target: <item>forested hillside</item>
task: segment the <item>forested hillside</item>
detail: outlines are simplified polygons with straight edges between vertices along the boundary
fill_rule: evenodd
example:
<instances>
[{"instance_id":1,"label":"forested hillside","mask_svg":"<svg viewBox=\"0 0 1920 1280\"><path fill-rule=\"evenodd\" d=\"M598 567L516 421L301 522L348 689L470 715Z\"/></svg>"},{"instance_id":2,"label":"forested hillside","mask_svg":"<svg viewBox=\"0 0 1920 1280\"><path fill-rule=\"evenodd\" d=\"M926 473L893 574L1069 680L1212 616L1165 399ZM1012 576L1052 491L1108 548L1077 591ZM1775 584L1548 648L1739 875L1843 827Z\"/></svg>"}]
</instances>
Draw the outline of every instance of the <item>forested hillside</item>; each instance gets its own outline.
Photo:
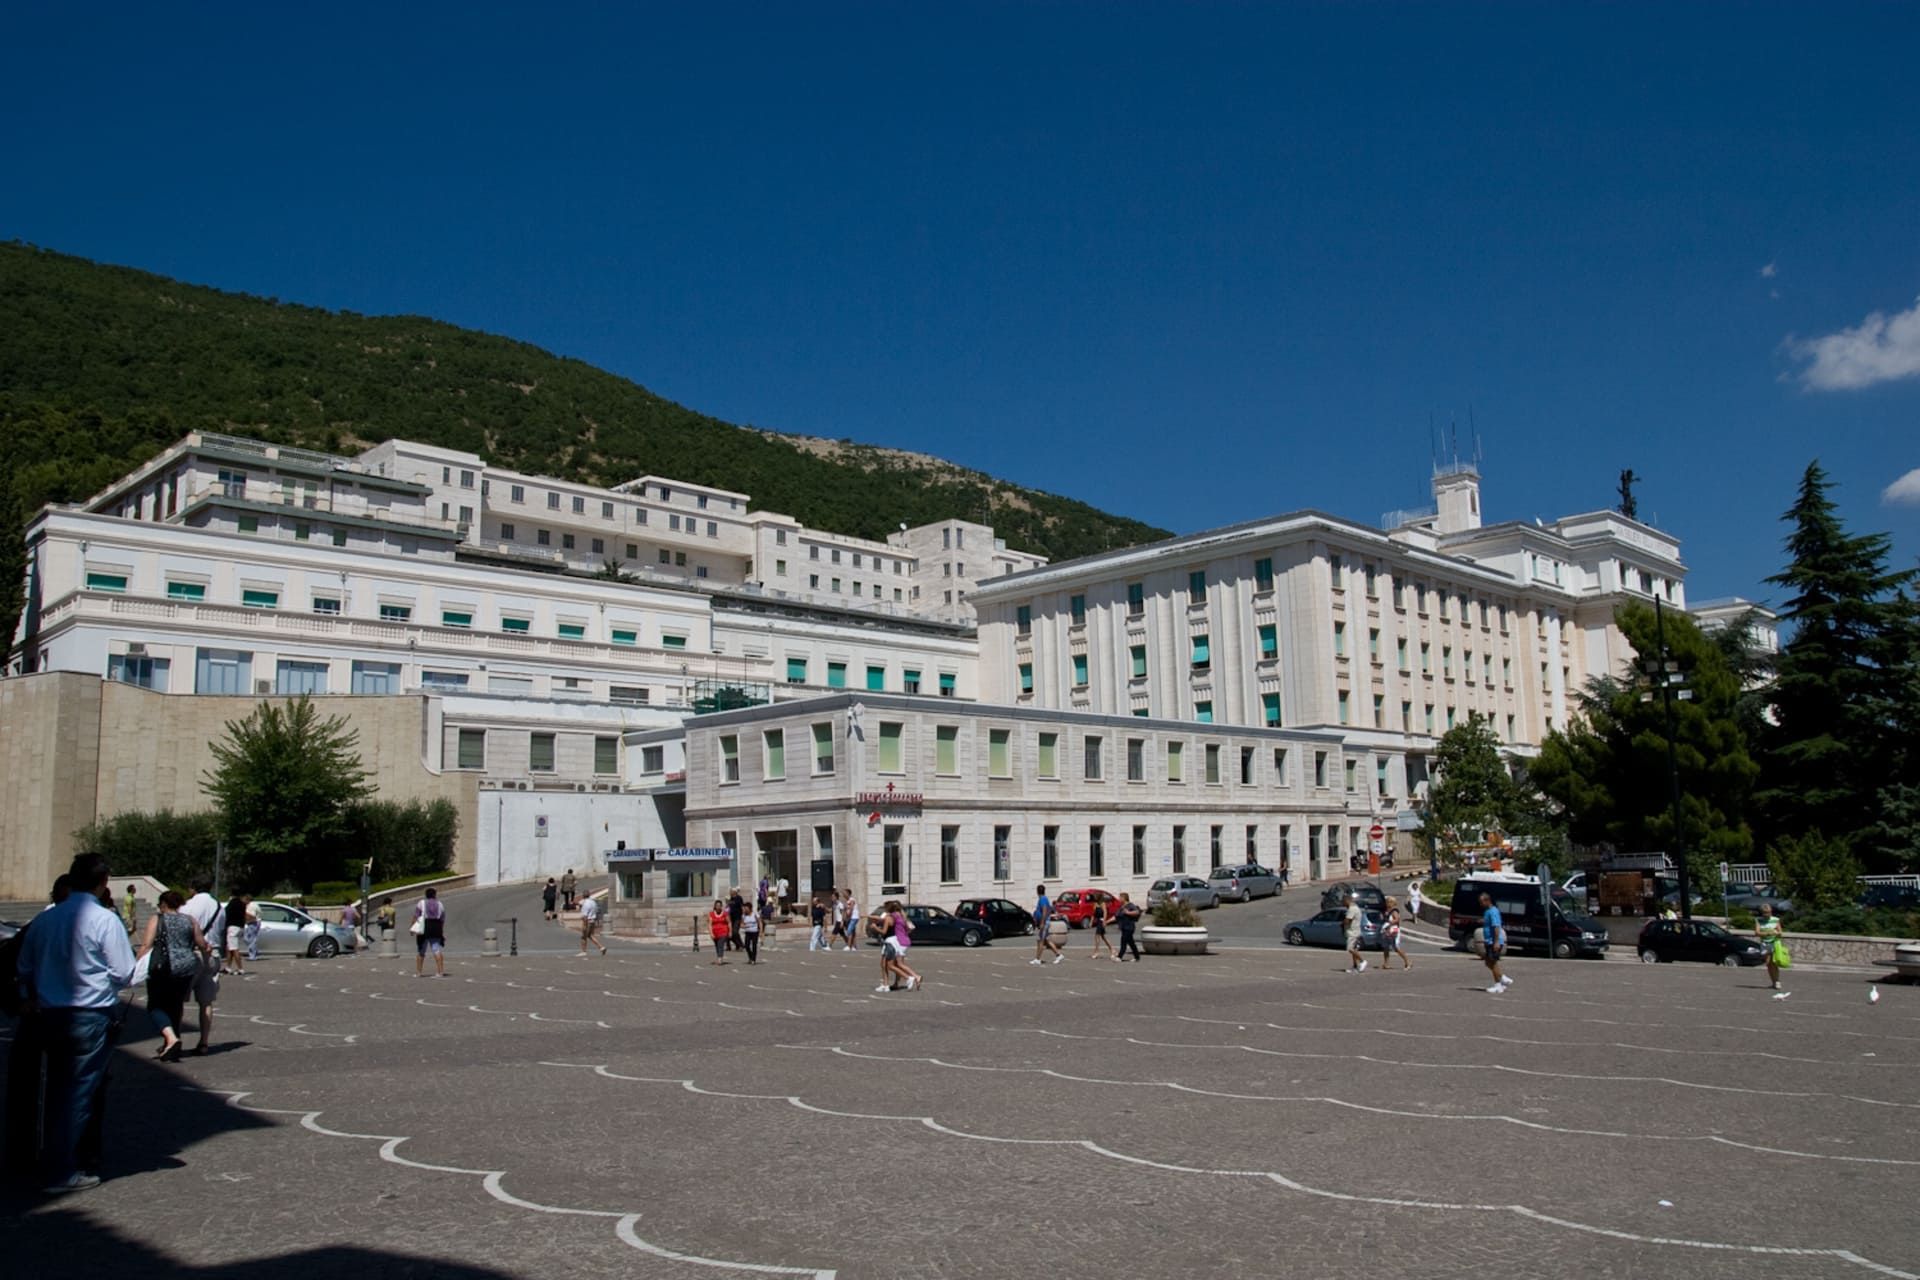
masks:
<instances>
[{"instance_id":1,"label":"forested hillside","mask_svg":"<svg viewBox=\"0 0 1920 1280\"><path fill-rule=\"evenodd\" d=\"M414 316L375 317L316 309L191 285L17 244L0 245L0 460L20 509L83 497L190 429L219 430L345 453L394 436L473 451L500 465L605 485L651 473L748 492L760 508L787 512L816 527L878 539L898 525L958 516L991 521L1010 545L1060 559L1165 536L1163 531L1058 496L1016 486L932 458L848 442L827 442L738 427L661 398L626 379L517 341Z\"/></svg>"}]
</instances>

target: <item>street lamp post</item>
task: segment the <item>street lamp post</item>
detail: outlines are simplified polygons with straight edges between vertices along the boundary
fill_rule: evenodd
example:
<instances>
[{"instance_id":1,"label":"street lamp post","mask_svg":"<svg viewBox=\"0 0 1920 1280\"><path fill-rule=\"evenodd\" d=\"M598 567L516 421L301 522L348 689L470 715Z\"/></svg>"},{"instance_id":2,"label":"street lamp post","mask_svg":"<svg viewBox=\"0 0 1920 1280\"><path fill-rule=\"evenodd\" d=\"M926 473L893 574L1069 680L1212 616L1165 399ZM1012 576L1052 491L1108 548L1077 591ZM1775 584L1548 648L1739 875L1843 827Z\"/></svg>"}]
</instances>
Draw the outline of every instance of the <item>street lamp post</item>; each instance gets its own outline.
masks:
<instances>
[{"instance_id":1,"label":"street lamp post","mask_svg":"<svg viewBox=\"0 0 1920 1280\"><path fill-rule=\"evenodd\" d=\"M1669 659L1664 634L1664 609L1662 600L1656 596L1654 602L1656 617L1656 638L1659 650L1658 660L1646 664L1647 675L1656 683L1663 704L1673 837L1678 875L1679 913L1682 920L1691 920L1690 876L1682 818L1681 795L1677 767L1674 701L1691 699L1691 690L1685 688L1685 678L1677 663ZM1653 695L1651 691L1642 694L1642 701L1650 701Z\"/></svg>"}]
</instances>

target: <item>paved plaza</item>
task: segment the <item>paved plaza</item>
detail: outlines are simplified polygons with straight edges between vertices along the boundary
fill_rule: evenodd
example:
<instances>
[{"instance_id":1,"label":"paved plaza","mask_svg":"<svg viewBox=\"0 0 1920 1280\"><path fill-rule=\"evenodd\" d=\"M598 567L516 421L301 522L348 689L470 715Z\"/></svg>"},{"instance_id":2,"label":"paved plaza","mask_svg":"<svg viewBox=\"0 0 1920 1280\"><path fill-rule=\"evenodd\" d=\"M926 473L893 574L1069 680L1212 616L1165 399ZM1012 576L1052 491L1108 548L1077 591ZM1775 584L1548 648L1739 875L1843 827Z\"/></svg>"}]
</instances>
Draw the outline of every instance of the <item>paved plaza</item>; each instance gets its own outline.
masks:
<instances>
[{"instance_id":1,"label":"paved plaza","mask_svg":"<svg viewBox=\"0 0 1920 1280\"><path fill-rule=\"evenodd\" d=\"M1772 1000L1760 970L1521 959L1512 992L1493 997L1472 958L1423 944L1412 971L1345 975L1341 952L1241 945L1206 958L1092 962L1080 932L1064 964L1030 967L1031 944L915 949L922 991L876 995L877 953L807 955L801 931L787 929L760 966L710 967L711 952L618 942L607 960L561 954L558 932L524 933L521 957L450 956L448 979L414 979L411 960L272 961L224 991L216 1055L156 1067L141 1013L114 1069L106 1184L68 1200L7 1202L12 1274L151 1277L432 1276L455 1277L1491 1275L1839 1278L1920 1274L1911 1190L1920 1171L1920 990L1886 985L1873 1005L1862 974L1795 972L1791 1000ZM1207 915L1227 933L1308 912L1309 893Z\"/></svg>"}]
</instances>

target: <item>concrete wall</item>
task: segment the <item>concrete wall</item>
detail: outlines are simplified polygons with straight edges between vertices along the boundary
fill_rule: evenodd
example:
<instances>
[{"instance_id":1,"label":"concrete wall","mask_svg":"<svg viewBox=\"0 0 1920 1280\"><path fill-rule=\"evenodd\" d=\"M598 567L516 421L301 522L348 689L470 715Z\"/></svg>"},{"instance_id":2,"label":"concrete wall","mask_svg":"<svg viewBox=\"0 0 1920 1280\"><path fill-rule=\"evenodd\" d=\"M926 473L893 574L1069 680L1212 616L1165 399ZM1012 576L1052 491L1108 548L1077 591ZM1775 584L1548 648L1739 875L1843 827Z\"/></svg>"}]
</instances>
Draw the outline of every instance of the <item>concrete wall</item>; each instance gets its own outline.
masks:
<instances>
[{"instance_id":1,"label":"concrete wall","mask_svg":"<svg viewBox=\"0 0 1920 1280\"><path fill-rule=\"evenodd\" d=\"M473 829L474 869L477 884L485 885L561 876L568 868L580 875L605 873L604 852L624 840L629 848L656 847L670 843L650 795L560 792L485 791L478 794ZM539 835L541 817L545 817L545 836Z\"/></svg>"},{"instance_id":2,"label":"concrete wall","mask_svg":"<svg viewBox=\"0 0 1920 1280\"><path fill-rule=\"evenodd\" d=\"M223 738L227 722L248 716L264 698L165 695L76 673L52 672L0 680L0 878L0 898L37 899L73 855L72 832L96 820L129 811L169 809L182 813L210 807L200 787L201 774L214 763L210 744ZM439 722L438 700L417 696L341 697L317 699L324 715L343 715L359 736L359 753L381 798L400 801L450 799L462 817L454 871L473 870L476 782L472 776L438 773L427 766L422 755Z\"/></svg>"}]
</instances>

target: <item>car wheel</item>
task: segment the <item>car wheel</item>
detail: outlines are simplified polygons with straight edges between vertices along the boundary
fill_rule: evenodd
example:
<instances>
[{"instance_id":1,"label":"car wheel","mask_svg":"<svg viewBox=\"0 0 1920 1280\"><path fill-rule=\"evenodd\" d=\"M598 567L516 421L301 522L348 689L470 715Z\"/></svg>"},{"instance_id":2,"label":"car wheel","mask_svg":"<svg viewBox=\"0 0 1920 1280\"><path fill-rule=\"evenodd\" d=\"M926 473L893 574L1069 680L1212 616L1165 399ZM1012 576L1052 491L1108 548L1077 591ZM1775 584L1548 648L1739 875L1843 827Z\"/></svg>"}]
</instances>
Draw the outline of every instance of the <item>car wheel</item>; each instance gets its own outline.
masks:
<instances>
[{"instance_id":1,"label":"car wheel","mask_svg":"<svg viewBox=\"0 0 1920 1280\"><path fill-rule=\"evenodd\" d=\"M976 930L966 930L962 936L962 946L969 948L978 947L984 940L981 932Z\"/></svg>"},{"instance_id":2,"label":"car wheel","mask_svg":"<svg viewBox=\"0 0 1920 1280\"><path fill-rule=\"evenodd\" d=\"M1297 928L1293 928L1288 930L1285 936L1286 942L1290 945L1299 946L1305 944L1305 939L1303 931Z\"/></svg>"},{"instance_id":3,"label":"car wheel","mask_svg":"<svg viewBox=\"0 0 1920 1280\"><path fill-rule=\"evenodd\" d=\"M1568 941L1555 944L1553 952L1555 958L1564 959L1574 958L1576 948Z\"/></svg>"},{"instance_id":4,"label":"car wheel","mask_svg":"<svg viewBox=\"0 0 1920 1280\"><path fill-rule=\"evenodd\" d=\"M1648 949L1644 949L1638 952L1641 962L1648 964L1655 964L1660 962L1660 958L1655 951Z\"/></svg>"},{"instance_id":5,"label":"car wheel","mask_svg":"<svg viewBox=\"0 0 1920 1280\"><path fill-rule=\"evenodd\" d=\"M1036 926L1031 920L1025 921L1021 932L1021 936L1032 936L1036 931Z\"/></svg>"},{"instance_id":6,"label":"car wheel","mask_svg":"<svg viewBox=\"0 0 1920 1280\"><path fill-rule=\"evenodd\" d=\"M1740 960L1738 956L1732 954L1728 954L1722 958L1721 964L1725 967L1740 967Z\"/></svg>"},{"instance_id":7,"label":"car wheel","mask_svg":"<svg viewBox=\"0 0 1920 1280\"><path fill-rule=\"evenodd\" d=\"M338 954L340 949L339 944L333 939L329 937L322 937L314 940L307 952L308 956L315 958L332 958Z\"/></svg>"}]
</instances>

